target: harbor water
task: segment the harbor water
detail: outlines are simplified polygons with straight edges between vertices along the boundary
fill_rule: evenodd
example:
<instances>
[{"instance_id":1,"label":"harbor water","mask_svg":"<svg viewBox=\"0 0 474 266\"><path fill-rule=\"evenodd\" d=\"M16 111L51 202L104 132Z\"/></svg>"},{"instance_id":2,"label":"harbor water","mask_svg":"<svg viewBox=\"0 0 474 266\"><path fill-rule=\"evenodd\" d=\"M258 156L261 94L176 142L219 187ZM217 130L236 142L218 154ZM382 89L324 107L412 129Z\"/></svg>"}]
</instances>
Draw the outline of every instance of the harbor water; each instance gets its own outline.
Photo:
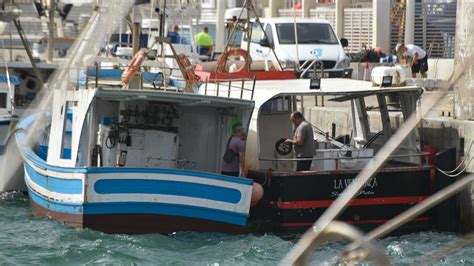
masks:
<instances>
[{"instance_id":1,"label":"harbor water","mask_svg":"<svg viewBox=\"0 0 474 266\"><path fill-rule=\"evenodd\" d=\"M33 217L27 196L15 192L0 194L0 264L69 264L111 263L115 264L194 265L276 265L295 244L297 239L283 239L273 234L255 235L251 234L233 235L210 233L201 233L181 232L165 236L157 234L141 235L107 234L87 229L79 230L71 228L59 222ZM474 265L474 249L473 240L456 234L433 232L422 232L413 234L386 238L378 241L385 249L393 264L440 265ZM339 254L346 243L328 243L315 252L312 260L314 265L330 265L336 261L335 257Z\"/></svg>"}]
</instances>

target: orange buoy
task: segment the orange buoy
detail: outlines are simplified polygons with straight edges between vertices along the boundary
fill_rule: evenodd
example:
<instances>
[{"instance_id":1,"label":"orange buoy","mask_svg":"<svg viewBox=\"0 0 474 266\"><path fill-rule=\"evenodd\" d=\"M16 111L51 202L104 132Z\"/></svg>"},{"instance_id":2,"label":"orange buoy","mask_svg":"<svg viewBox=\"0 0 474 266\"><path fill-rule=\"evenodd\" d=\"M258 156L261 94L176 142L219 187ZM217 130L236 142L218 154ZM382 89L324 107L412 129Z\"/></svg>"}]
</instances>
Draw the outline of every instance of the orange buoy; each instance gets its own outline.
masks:
<instances>
[{"instance_id":1,"label":"orange buoy","mask_svg":"<svg viewBox=\"0 0 474 266\"><path fill-rule=\"evenodd\" d=\"M126 86L132 78L139 69L141 65L145 59L145 56L147 49L143 48L136 53L123 73L122 72L121 80Z\"/></svg>"},{"instance_id":2,"label":"orange buoy","mask_svg":"<svg viewBox=\"0 0 474 266\"><path fill-rule=\"evenodd\" d=\"M179 54L177 57L177 61L181 68L184 69L185 75L186 75L185 79L191 81L199 81L200 79L200 77L195 74L193 67L187 56L186 56L183 54Z\"/></svg>"}]
</instances>

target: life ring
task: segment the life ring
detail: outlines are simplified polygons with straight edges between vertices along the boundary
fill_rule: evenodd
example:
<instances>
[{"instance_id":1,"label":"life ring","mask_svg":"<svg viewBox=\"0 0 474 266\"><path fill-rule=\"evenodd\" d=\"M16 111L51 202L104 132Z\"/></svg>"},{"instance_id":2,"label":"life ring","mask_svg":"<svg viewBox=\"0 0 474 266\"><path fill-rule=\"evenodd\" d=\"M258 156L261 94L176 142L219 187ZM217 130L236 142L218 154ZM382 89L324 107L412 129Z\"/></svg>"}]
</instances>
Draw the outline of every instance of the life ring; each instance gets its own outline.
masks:
<instances>
[{"instance_id":1,"label":"life ring","mask_svg":"<svg viewBox=\"0 0 474 266\"><path fill-rule=\"evenodd\" d=\"M179 64L182 69L184 69L185 75L186 75L185 79L191 81L198 81L201 79L195 73L192 65L187 56L183 54L179 54L177 57L178 64Z\"/></svg>"},{"instance_id":2,"label":"life ring","mask_svg":"<svg viewBox=\"0 0 474 266\"><path fill-rule=\"evenodd\" d=\"M219 57L217 61L217 65L216 69L217 73L224 73L225 71L225 65L228 57L231 56L240 56L244 58L245 59L245 63L239 68L234 72L238 72L243 71L248 69L251 59L251 58L247 51L240 48L229 48L225 53L220 56Z\"/></svg>"},{"instance_id":3,"label":"life ring","mask_svg":"<svg viewBox=\"0 0 474 266\"><path fill-rule=\"evenodd\" d=\"M145 56L147 49L143 48L136 53L132 59L123 73L121 77L122 82L126 85L127 85L134 75L139 69L141 65L145 59Z\"/></svg>"}]
</instances>

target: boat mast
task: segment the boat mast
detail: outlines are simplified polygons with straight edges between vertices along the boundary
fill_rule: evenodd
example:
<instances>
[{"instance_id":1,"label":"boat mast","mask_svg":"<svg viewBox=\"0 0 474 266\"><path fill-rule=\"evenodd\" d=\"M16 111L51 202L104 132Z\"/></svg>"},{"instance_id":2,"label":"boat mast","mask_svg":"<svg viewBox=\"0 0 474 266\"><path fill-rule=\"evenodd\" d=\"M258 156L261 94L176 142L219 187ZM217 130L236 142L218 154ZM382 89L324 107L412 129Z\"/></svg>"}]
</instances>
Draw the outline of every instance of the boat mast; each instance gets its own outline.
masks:
<instances>
[{"instance_id":1,"label":"boat mast","mask_svg":"<svg viewBox=\"0 0 474 266\"><path fill-rule=\"evenodd\" d=\"M160 38L164 38L165 23L166 13L166 0L164 0L163 3L163 7L160 14L160 23L159 36ZM161 55L163 55L164 51L164 47L162 42L160 46L161 51Z\"/></svg>"},{"instance_id":2,"label":"boat mast","mask_svg":"<svg viewBox=\"0 0 474 266\"><path fill-rule=\"evenodd\" d=\"M52 63L53 59L54 46L55 24L54 20L55 6L55 0L49 0L49 20L48 29L49 33L48 40L48 48L47 61L48 63Z\"/></svg>"},{"instance_id":3,"label":"boat mast","mask_svg":"<svg viewBox=\"0 0 474 266\"><path fill-rule=\"evenodd\" d=\"M21 27L20 23L17 19L13 19L13 22L19 34L21 40L26 52L32 66L32 69L36 77L39 82L41 87L45 86L44 85L43 77L42 77L41 73L38 68L34 59L28 42L22 28Z\"/></svg>"}]
</instances>

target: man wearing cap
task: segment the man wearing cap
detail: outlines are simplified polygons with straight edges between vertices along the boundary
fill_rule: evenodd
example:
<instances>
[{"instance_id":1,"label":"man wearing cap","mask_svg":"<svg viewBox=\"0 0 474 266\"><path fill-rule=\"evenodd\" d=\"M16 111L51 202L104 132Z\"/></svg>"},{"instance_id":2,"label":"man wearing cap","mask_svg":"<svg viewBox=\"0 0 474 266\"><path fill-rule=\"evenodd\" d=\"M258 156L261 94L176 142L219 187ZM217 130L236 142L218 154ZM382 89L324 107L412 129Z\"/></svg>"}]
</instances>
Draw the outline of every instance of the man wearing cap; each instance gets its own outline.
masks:
<instances>
[{"instance_id":1,"label":"man wearing cap","mask_svg":"<svg viewBox=\"0 0 474 266\"><path fill-rule=\"evenodd\" d=\"M411 63L410 64L412 72L412 78L416 78L416 73L421 73L422 78L426 78L427 76L426 72L428 71L428 56L426 52L418 46L411 44L405 45L401 44L397 44L395 48L396 53L399 54L404 54L411 57L412 59Z\"/></svg>"}]
</instances>

